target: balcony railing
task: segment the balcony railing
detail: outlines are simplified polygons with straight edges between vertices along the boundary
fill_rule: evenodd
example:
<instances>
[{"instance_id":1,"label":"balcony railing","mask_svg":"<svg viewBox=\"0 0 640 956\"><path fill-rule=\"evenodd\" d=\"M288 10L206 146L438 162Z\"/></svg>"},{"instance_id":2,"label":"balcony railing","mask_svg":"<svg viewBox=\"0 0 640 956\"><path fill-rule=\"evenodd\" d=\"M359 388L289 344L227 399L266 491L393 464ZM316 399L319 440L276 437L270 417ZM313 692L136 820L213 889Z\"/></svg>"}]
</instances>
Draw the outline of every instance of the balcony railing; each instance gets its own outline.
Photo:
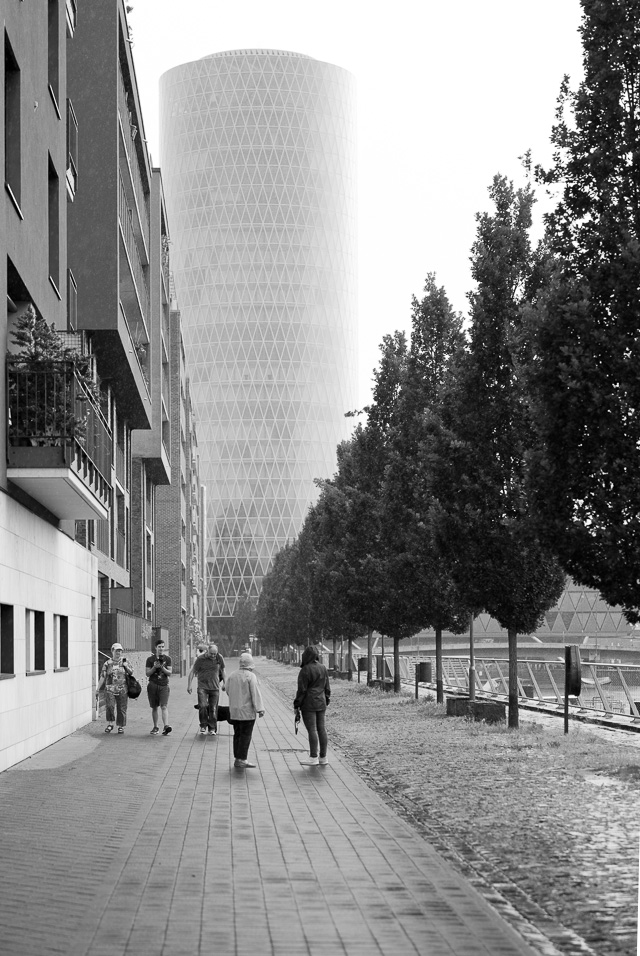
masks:
<instances>
[{"instance_id":1,"label":"balcony railing","mask_svg":"<svg viewBox=\"0 0 640 956\"><path fill-rule=\"evenodd\" d=\"M124 132L125 148L127 152L128 163L131 175L136 204L138 208L138 218L141 225L145 243L149 243L149 205L148 194L144 188L140 171L135 141L138 131L133 122L133 114L129 107L129 99L121 73L118 70L118 102L122 125Z\"/></svg>"},{"instance_id":2,"label":"balcony railing","mask_svg":"<svg viewBox=\"0 0 640 956\"><path fill-rule=\"evenodd\" d=\"M101 512L109 508L110 492L111 431L94 396L79 376L75 364L70 361L58 362L45 369L24 367L20 358L7 359L7 383L9 418L8 441L8 477L31 493L37 487L42 494L35 495L60 518L105 517ZM76 483L78 479L90 494L87 513L83 513L82 500L85 493ZM97 499L98 508L92 512L91 495ZM81 509L74 514L67 511L79 505ZM65 475L65 468L75 476Z\"/></svg>"},{"instance_id":3,"label":"balcony railing","mask_svg":"<svg viewBox=\"0 0 640 956\"><path fill-rule=\"evenodd\" d=\"M138 248L132 223L132 214L127 201L126 193L122 179L119 180L118 211L124 244L129 262L132 276L136 287L140 309L145 323L149 322L149 296L146 279Z\"/></svg>"}]
</instances>

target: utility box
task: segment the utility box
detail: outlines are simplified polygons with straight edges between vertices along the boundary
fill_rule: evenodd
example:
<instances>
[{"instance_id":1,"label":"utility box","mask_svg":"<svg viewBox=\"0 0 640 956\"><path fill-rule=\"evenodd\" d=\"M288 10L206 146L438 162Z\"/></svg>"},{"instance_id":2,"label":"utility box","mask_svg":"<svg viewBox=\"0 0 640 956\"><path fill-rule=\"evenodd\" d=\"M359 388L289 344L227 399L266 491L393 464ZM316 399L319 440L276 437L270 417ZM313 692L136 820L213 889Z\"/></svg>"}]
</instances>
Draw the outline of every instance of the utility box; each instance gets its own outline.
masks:
<instances>
[{"instance_id":1,"label":"utility box","mask_svg":"<svg viewBox=\"0 0 640 956\"><path fill-rule=\"evenodd\" d=\"M419 683L432 683L432 665L430 661L427 662L418 662L416 665L416 678Z\"/></svg>"}]
</instances>

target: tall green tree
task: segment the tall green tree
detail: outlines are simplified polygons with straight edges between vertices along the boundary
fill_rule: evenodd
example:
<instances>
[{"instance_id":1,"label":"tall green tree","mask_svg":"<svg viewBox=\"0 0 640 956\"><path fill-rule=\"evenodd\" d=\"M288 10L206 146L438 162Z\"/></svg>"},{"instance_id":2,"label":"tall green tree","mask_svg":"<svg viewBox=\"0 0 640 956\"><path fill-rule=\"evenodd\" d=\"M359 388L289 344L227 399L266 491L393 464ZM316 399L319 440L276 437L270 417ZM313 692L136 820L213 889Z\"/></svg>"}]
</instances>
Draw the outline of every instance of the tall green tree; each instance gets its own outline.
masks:
<instances>
[{"instance_id":1,"label":"tall green tree","mask_svg":"<svg viewBox=\"0 0 640 956\"><path fill-rule=\"evenodd\" d=\"M452 359L464 346L462 318L452 307L443 288L437 286L434 274L427 274L422 300L413 297L411 341L388 442L388 463L385 470L382 500L382 521L387 553L392 557L390 572L394 579L392 593L394 601L405 604L405 616L413 632L424 627L434 627L436 637L436 681L438 702L443 701L442 646L442 630L460 633L468 626L469 610L462 600L453 580L444 555L438 550L431 519L433 503L423 471L422 447L440 413L440 406Z\"/></svg>"},{"instance_id":2,"label":"tall green tree","mask_svg":"<svg viewBox=\"0 0 640 956\"><path fill-rule=\"evenodd\" d=\"M640 509L640 337L639 330L640 248L640 2L636 0L582 0L583 81L573 93L566 77L562 85L552 140L556 152L551 170L538 170L538 176L560 197L555 210L547 216L546 240L551 258L548 287L529 317L536 346L530 379L534 417L540 443L531 460L530 488L541 518L541 528L569 573L577 580L596 589L613 605L621 605L630 621L640 620Z\"/></svg>"},{"instance_id":3,"label":"tall green tree","mask_svg":"<svg viewBox=\"0 0 640 956\"><path fill-rule=\"evenodd\" d=\"M477 235L472 251L472 273L476 286L469 296L471 325L468 350L457 359L451 386L442 407L443 426L426 445L430 457L435 529L439 548L447 557L452 575L466 602L476 610L485 609L509 632L509 726L518 727L517 633L531 633L561 594L565 576L549 551L540 543L525 490L526 460L534 437L521 370L528 357L528 344L522 320L524 306L534 300L541 282L540 271L529 241L534 194L529 186L516 190L509 180L496 175L489 191L494 210L477 215Z\"/></svg>"}]
</instances>

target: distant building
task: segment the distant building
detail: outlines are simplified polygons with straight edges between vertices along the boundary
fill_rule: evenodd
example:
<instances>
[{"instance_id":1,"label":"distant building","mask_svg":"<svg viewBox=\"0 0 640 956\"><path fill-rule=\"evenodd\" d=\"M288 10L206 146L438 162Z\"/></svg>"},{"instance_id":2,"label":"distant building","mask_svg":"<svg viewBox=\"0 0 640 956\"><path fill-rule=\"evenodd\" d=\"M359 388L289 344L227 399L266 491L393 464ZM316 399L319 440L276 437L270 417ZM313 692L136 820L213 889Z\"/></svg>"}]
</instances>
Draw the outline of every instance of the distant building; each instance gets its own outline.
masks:
<instances>
[{"instance_id":1,"label":"distant building","mask_svg":"<svg viewBox=\"0 0 640 956\"><path fill-rule=\"evenodd\" d=\"M263 577L279 548L296 536L317 493L313 480L334 475L336 445L351 432L343 415L354 407L357 381L355 80L345 69L298 54L272 50L239 50L211 55L168 71L161 79L161 157L174 243L172 263L183 320L185 347L197 420L203 482L207 485L207 590L209 626L223 632L241 595L256 601Z\"/></svg>"},{"instance_id":2,"label":"distant building","mask_svg":"<svg viewBox=\"0 0 640 956\"><path fill-rule=\"evenodd\" d=\"M183 674L189 669L200 638L206 637L206 620L204 574L204 539L205 489L200 486L197 435L186 369L179 310L173 310L170 316L169 338L171 345L171 393L170 415L173 479L171 485L157 489L156 495L157 521L161 530L157 537L156 563L157 617L169 631L172 649L180 648L173 665L179 660Z\"/></svg>"}]
</instances>

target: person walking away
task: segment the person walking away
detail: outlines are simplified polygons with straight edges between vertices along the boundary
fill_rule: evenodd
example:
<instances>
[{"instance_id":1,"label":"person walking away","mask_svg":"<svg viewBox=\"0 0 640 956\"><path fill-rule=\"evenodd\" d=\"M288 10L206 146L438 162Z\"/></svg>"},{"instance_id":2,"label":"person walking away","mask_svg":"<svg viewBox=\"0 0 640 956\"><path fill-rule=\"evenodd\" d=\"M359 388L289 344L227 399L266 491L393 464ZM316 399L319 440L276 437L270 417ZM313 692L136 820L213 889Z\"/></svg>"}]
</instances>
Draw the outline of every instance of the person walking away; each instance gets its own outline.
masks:
<instances>
[{"instance_id":1,"label":"person walking away","mask_svg":"<svg viewBox=\"0 0 640 956\"><path fill-rule=\"evenodd\" d=\"M225 672L224 660L218 652L217 646L213 644L206 649L205 653L196 658L188 675L187 693L191 694L193 677L197 674L197 689L200 729L200 734L213 736L217 736L217 712L220 689L225 690L224 676Z\"/></svg>"},{"instance_id":2,"label":"person walking away","mask_svg":"<svg viewBox=\"0 0 640 956\"><path fill-rule=\"evenodd\" d=\"M149 702L152 711L153 727L150 733L155 736L159 733L158 716L158 708L160 708L164 727L161 735L167 735L171 733L172 729L168 722L169 678L172 672L172 662L170 656L165 654L165 643L161 638L155 641L155 653L146 659L146 675L148 679L147 690Z\"/></svg>"},{"instance_id":3,"label":"person walking away","mask_svg":"<svg viewBox=\"0 0 640 956\"><path fill-rule=\"evenodd\" d=\"M230 720L234 730L233 746L234 760L234 767L238 769L254 768L256 765L247 760L256 716L262 717L265 712L257 677L253 672L254 663L251 653L243 652L239 658L239 669L229 675L226 681L226 689L229 699Z\"/></svg>"},{"instance_id":4,"label":"person walking away","mask_svg":"<svg viewBox=\"0 0 640 956\"><path fill-rule=\"evenodd\" d=\"M320 662L318 650L314 647L309 645L303 652L298 679L298 687L294 705L295 710L300 711L309 737L310 754L309 759L301 761L302 766L328 765L327 753L328 739L325 724L325 713L330 700L331 690L327 668Z\"/></svg>"},{"instance_id":5,"label":"person walking away","mask_svg":"<svg viewBox=\"0 0 640 956\"><path fill-rule=\"evenodd\" d=\"M123 648L121 644L115 643L111 646L112 659L107 659L103 665L96 693L96 699L104 686L107 724L104 732L111 734L115 720L118 734L123 734L126 723L128 700L128 690L125 676L133 672L133 668L123 656Z\"/></svg>"}]
</instances>

